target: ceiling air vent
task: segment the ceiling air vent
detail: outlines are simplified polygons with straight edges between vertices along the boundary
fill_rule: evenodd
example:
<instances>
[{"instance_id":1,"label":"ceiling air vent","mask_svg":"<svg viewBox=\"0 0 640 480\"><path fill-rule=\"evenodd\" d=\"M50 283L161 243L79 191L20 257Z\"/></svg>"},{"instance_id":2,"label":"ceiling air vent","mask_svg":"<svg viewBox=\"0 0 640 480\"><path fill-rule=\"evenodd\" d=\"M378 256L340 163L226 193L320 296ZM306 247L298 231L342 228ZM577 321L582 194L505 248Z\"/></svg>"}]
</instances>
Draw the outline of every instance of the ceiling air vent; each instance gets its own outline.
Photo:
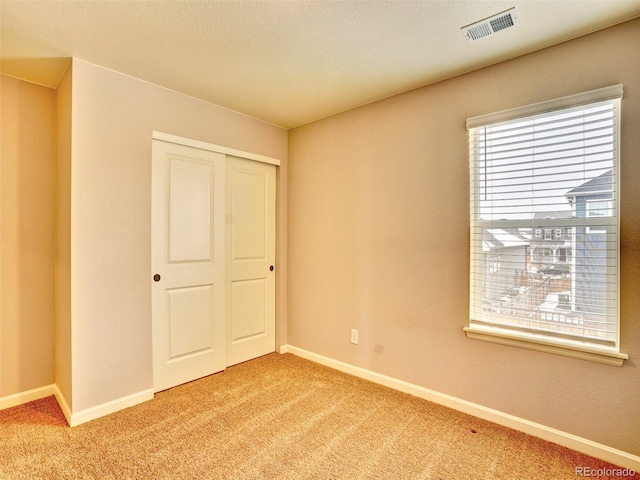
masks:
<instances>
[{"instance_id":1,"label":"ceiling air vent","mask_svg":"<svg viewBox=\"0 0 640 480\"><path fill-rule=\"evenodd\" d=\"M514 27L517 23L517 13L514 7L511 9L470 25L464 27L461 29L468 41L472 42L510 28Z\"/></svg>"}]
</instances>

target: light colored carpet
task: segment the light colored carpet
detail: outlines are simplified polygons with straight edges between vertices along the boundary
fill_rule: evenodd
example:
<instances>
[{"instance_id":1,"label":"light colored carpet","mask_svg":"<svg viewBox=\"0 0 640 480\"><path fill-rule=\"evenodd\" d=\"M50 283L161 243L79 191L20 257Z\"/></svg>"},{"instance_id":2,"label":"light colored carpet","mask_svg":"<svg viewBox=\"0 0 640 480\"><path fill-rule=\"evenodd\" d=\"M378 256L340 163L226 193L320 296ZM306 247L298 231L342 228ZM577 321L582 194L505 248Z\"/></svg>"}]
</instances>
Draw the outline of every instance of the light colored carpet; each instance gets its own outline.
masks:
<instances>
[{"instance_id":1,"label":"light colored carpet","mask_svg":"<svg viewBox=\"0 0 640 480\"><path fill-rule=\"evenodd\" d=\"M617 467L534 437L341 373L288 354L273 354L229 368L223 372L157 394L154 400L70 429L53 397L0 411L0 478L7 479L440 479L576 479L575 467L598 469Z\"/></svg>"}]
</instances>

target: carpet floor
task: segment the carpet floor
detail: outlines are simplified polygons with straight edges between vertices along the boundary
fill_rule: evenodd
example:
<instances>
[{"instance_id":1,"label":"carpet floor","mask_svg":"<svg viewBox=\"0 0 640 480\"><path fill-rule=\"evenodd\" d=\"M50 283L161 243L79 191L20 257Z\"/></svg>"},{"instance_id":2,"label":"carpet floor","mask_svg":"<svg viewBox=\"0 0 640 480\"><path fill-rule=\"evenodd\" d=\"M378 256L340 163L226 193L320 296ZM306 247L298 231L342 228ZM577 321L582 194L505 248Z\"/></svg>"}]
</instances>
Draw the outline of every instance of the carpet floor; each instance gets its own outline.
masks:
<instances>
[{"instance_id":1,"label":"carpet floor","mask_svg":"<svg viewBox=\"0 0 640 480\"><path fill-rule=\"evenodd\" d=\"M271 354L157 394L153 400L69 429L54 396L0 411L0 478L9 480L34 479L334 479L577 479L576 468L589 468L593 471L620 468L546 441L336 371L289 354Z\"/></svg>"}]
</instances>

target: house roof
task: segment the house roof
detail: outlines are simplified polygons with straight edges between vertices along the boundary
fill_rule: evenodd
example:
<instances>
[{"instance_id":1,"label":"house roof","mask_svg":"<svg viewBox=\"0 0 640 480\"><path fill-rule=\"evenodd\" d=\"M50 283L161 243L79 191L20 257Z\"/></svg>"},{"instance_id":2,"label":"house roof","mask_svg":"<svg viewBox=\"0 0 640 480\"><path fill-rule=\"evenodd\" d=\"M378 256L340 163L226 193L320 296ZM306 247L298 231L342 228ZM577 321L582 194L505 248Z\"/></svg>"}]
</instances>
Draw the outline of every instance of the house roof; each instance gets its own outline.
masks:
<instances>
[{"instance_id":1,"label":"house roof","mask_svg":"<svg viewBox=\"0 0 640 480\"><path fill-rule=\"evenodd\" d=\"M487 251L498 248L529 246L529 242L521 236L514 232L510 232L503 229L485 229L483 239L483 251Z\"/></svg>"},{"instance_id":2,"label":"house roof","mask_svg":"<svg viewBox=\"0 0 640 480\"><path fill-rule=\"evenodd\" d=\"M534 219L549 219L572 218L572 210L561 210L563 211L540 212L536 212L534 215Z\"/></svg>"},{"instance_id":3,"label":"house roof","mask_svg":"<svg viewBox=\"0 0 640 480\"><path fill-rule=\"evenodd\" d=\"M564 196L570 197L583 196L611 192L613 183L613 170L611 169L604 173L567 192Z\"/></svg>"}]
</instances>

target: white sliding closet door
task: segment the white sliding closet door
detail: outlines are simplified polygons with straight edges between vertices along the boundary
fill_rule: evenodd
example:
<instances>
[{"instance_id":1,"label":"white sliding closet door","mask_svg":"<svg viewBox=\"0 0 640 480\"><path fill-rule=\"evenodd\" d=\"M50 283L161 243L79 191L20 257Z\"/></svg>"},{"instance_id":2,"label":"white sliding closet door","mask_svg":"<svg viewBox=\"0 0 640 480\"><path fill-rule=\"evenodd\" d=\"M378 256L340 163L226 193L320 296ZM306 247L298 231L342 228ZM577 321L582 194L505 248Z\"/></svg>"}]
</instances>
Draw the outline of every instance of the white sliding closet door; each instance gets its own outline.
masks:
<instances>
[{"instance_id":1,"label":"white sliding closet door","mask_svg":"<svg viewBox=\"0 0 640 480\"><path fill-rule=\"evenodd\" d=\"M275 351L275 218L276 182L274 165L228 156L226 165L227 183L227 325L227 367Z\"/></svg>"},{"instance_id":2,"label":"white sliding closet door","mask_svg":"<svg viewBox=\"0 0 640 480\"><path fill-rule=\"evenodd\" d=\"M225 154L218 153L161 141L153 140L152 159L152 318L154 390L158 391L223 370L226 364L225 345L226 262L225 247Z\"/></svg>"},{"instance_id":3,"label":"white sliding closet door","mask_svg":"<svg viewBox=\"0 0 640 480\"><path fill-rule=\"evenodd\" d=\"M152 325L154 390L159 391L221 371L226 367L275 351L275 228L276 166L270 158L247 153L250 160L236 155L244 153L187 139L184 144L176 137L158 133L154 137L152 151Z\"/></svg>"}]
</instances>

